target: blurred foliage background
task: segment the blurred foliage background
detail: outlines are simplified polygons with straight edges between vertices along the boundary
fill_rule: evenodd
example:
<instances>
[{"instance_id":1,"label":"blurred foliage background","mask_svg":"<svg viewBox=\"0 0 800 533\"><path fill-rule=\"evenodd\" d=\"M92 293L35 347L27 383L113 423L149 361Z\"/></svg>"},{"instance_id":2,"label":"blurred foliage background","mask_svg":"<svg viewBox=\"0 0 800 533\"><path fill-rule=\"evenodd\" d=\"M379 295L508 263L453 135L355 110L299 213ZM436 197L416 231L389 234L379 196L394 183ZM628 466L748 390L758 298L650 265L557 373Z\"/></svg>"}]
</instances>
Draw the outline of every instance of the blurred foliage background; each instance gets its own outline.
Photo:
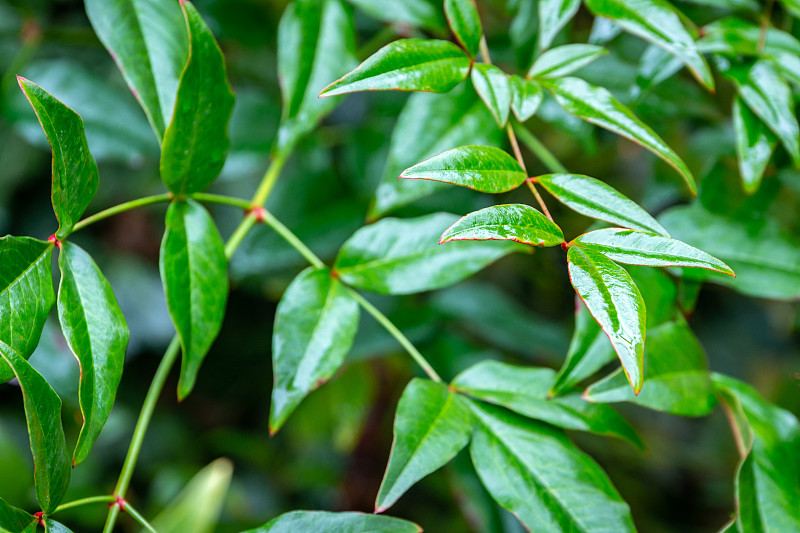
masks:
<instances>
[{"instance_id":1,"label":"blurred foliage background","mask_svg":"<svg viewBox=\"0 0 800 533\"><path fill-rule=\"evenodd\" d=\"M365 315L346 368L332 382L308 397L278 436L268 437L267 421L271 383L270 340L276 304L291 279L305 266L303 258L265 227L254 231L231 263L232 291L224 327L201 371L195 392L180 405L172 392L164 394L146 442L129 498L146 516L156 516L200 469L220 456L233 461L233 477L216 532L242 531L290 509L371 510L390 450L394 409L404 385L418 372L391 337ZM83 116L91 150L100 164L101 186L89 212L144 195L163 192L158 176L158 147L142 112L90 27L80 0L0 0L0 227L0 233L47 238L57 227L49 204L50 150L35 117L16 84L16 73L37 82ZM485 357L558 368L566 353L574 323L574 301L560 249L550 249L504 259L468 281L437 293L374 300L410 337L446 379ZM579 73L582 78L612 90L684 158L700 181L699 203L715 214L774 219L793 235L800 234L800 173L781 169L789 157L779 152L759 192L751 198L741 193L730 116L732 87L720 78L716 94L705 93L685 70L649 89L639 64L647 45L625 34L610 36L608 54ZM732 513L736 450L721 411L703 419L679 418L624 404L619 408L640 432L648 448L645 454L620 441L582 434L573 436L605 469L631 507L637 527L646 532L704 532L716 530ZM267 206L326 260L332 259L342 242L364 223L387 163L392 131L408 95L366 93L348 97L318 129L299 144ZM158 250L163 228L163 207L152 207L120 215L75 235L75 241L92 253L110 280L130 327L131 339L117 405L93 453L74 473L68 500L112 490L146 389L173 330L164 302L158 271ZM230 128L231 153L213 192L249 197L267 166L282 107L276 73L276 30L285 0L198 0L196 4L224 49L237 102ZM800 414L798 304L747 297L711 283L701 289L689 321L706 350L711 368L753 383L767 399ZM676 173L637 146L570 118L549 100L527 125L571 171L600 177L656 214L689 201ZM425 479L400 500L391 514L413 520L430 532L522 531L514 518L500 511L484 493L463 452L454 463ZM523 0L478 1L494 59L509 72L525 72L532 58L537 29L535 2ZM0 386L0 495L17 506L33 509L32 468L20 395L11 384ZM76 437L80 421L77 399L77 368L53 317L31 362L62 395L68 440ZM361 59L396 36L449 35L437 12L416 27L412 21L375 19L392 13L367 0L354 1ZM450 188L391 213L402 217L440 210L461 214L493 204L492 199L464 189ZM556 43L602 39L603 28L582 10ZM77 531L99 531L107 509L90 505L62 518ZM732 11L687 2L675 2L698 26ZM549 202L568 239L584 231L589 222ZM233 208L212 206L223 236L230 233L242 214ZM532 174L547 172L533 156L525 154ZM509 193L497 203L529 200L523 193ZM133 521L122 521L120 531L137 530ZM490 119L481 134L496 136Z\"/></svg>"}]
</instances>

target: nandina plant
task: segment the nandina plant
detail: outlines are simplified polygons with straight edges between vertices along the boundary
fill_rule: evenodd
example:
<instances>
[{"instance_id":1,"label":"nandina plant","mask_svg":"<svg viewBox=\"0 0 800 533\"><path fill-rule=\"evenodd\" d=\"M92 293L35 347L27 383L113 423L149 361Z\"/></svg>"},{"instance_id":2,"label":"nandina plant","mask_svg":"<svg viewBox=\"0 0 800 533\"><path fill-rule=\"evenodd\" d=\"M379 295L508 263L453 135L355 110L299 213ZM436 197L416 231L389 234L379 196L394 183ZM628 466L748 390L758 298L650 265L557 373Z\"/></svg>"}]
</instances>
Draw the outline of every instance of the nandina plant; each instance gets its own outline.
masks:
<instances>
[{"instance_id":1,"label":"nandina plant","mask_svg":"<svg viewBox=\"0 0 800 533\"><path fill-rule=\"evenodd\" d=\"M87 17L138 101L160 147L161 191L84 215L102 184L81 116L34 79L16 78L52 149L52 207L58 224L49 237L7 236L0 239L0 381L15 383L21 391L32 456L37 511L0 498L0 532L69 531L59 514L81 506L108 505L104 533L115 531L123 514L149 531L211 531L231 476L229 463L215 463L199 474L180 501L152 521L137 509L128 494L150 423L173 366L179 366L176 396L181 402L193 393L205 359L222 329L229 296L229 265L259 243L248 236L256 228L268 228L308 262L285 289L276 308L271 353L273 383L268 416L271 436L286 426L308 395L340 372L356 339L362 309L394 338L422 372L407 383L396 405L392 446L371 515L357 510L290 510L249 531L419 532L414 519L387 516L410 489L468 449L472 466L459 474L477 479L491 498L530 531L636 531L632 510L603 468L570 437L580 432L626 440L633 455L649 444L612 404L623 402L683 417L704 417L718 407L727 416L739 458L724 532L800 531L800 426L793 414L764 400L752 386L711 369L691 325L701 283L708 282L750 297L795 301L800 295L800 244L769 212L797 191L800 137L794 102L800 80L800 42L787 29L800 8L795 1L768 2L696 1L689 17L665 0L509 0L501 16L513 17L510 41L485 31L481 16L500 17L494 2L403 0L394 1L292 0L279 23L277 67L283 106L266 173L248 197L207 191L223 170L230 145L228 129L235 102L222 52L201 13L187 0L85 0ZM574 329L560 368L499 358L465 359L438 369L441 356L424 354L366 294L409 295L449 288L512 253L526 269L538 248L552 248L559 269L575 290L556 292L557 299L576 302ZM388 146L388 160L366 215L367 221L332 254L317 254L267 207L274 188L296 149L342 101L342 95L363 91L417 91L404 104ZM116 485L79 498L68 499L72 470L83 468L111 412L124 372L129 326L101 266L72 236L85 228L132 209L167 204L157 268L175 333L146 393ZM551 122L570 143L592 145L593 126L617 136L660 176L672 206L655 216L612 185L606 169L588 173L583 163L565 164L535 135ZM690 163L633 109L676 104L692 89L701 101L727 105L723 130L734 150L705 165ZM74 443L66 438L59 395L28 360L38 346L49 313L55 307L63 337L79 363L79 431ZM359 16L401 21L357 51L354 8ZM446 199L455 186L470 189L472 209L430 210L423 200L437 193ZM224 240L208 206L218 204L240 209L244 216ZM489 305L477 292L456 297L454 308ZM514 527L472 517L472 528L486 532ZM744 194L724 192L720 175L733 175ZM633 76L618 65L633 56L637 65ZM503 60L492 62L495 39ZM487 194L505 196L487 206ZM580 27L591 22L590 41ZM58 263L55 291L51 262ZM533 334L524 344L543 342Z\"/></svg>"}]
</instances>

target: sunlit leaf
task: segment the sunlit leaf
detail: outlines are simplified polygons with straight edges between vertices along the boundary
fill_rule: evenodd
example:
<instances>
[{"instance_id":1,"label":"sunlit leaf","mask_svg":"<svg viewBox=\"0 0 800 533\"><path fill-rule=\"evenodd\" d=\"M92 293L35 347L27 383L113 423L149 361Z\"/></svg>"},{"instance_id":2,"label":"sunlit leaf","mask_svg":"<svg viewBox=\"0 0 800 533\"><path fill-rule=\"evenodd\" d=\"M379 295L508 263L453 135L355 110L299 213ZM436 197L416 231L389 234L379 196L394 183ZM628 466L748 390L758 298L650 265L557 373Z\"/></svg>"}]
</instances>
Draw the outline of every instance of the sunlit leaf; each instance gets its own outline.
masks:
<instances>
[{"instance_id":1,"label":"sunlit leaf","mask_svg":"<svg viewBox=\"0 0 800 533\"><path fill-rule=\"evenodd\" d=\"M589 64L608 51L602 47L590 44L570 44L557 47L547 51L537 58L529 70L527 76L542 78L557 78L565 76Z\"/></svg>"},{"instance_id":2,"label":"sunlit leaf","mask_svg":"<svg viewBox=\"0 0 800 533\"><path fill-rule=\"evenodd\" d=\"M480 63L473 66L471 74L472 83L477 93L486 105L501 128L505 126L510 112L510 108L512 101L512 95L508 77L504 72L494 65Z\"/></svg>"},{"instance_id":3,"label":"sunlit leaf","mask_svg":"<svg viewBox=\"0 0 800 533\"><path fill-rule=\"evenodd\" d=\"M507 240L534 246L556 246L565 241L561 229L540 212L534 208L524 204L506 204L492 206L469 214L458 220L441 235L440 243L446 243L455 241L496 240Z\"/></svg>"},{"instance_id":4,"label":"sunlit leaf","mask_svg":"<svg viewBox=\"0 0 800 533\"><path fill-rule=\"evenodd\" d=\"M547 49L560 31L572 18L576 13L581 4L580 0L541 0L538 2L539 22L539 48L543 49Z\"/></svg>"}]
</instances>

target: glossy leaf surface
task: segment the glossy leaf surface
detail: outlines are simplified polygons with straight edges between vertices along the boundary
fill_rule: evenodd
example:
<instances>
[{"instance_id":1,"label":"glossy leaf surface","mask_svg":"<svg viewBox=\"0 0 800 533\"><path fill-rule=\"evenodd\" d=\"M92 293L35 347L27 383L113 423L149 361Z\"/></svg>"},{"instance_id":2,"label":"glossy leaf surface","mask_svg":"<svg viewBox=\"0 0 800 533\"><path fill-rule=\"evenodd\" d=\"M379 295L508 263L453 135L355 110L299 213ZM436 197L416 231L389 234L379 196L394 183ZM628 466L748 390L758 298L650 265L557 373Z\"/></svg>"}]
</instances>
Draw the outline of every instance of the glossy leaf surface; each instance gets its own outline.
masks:
<instances>
[{"instance_id":1,"label":"glossy leaf surface","mask_svg":"<svg viewBox=\"0 0 800 533\"><path fill-rule=\"evenodd\" d=\"M270 432L275 434L306 395L332 377L339 369L352 345L359 323L359 307L345 286L331 275L330 270L309 268L301 273L286 290L277 309L273 338L272 356L274 380L270 410Z\"/></svg>"},{"instance_id":2,"label":"glossy leaf surface","mask_svg":"<svg viewBox=\"0 0 800 533\"><path fill-rule=\"evenodd\" d=\"M244 533L292 533L302 531L323 531L327 533L421 533L422 529L417 525L407 521L386 516L382 516L352 512L344 512L336 513L320 511L292 511L278 517L261 527L250 530Z\"/></svg>"},{"instance_id":3,"label":"glossy leaf surface","mask_svg":"<svg viewBox=\"0 0 800 533\"><path fill-rule=\"evenodd\" d=\"M469 72L471 60L459 47L449 41L418 39L401 39L386 45L362 63L354 70L338 80L332 83L321 92L319 96L330 96L368 90L387 90L448 92L465 79Z\"/></svg>"},{"instance_id":4,"label":"glossy leaf surface","mask_svg":"<svg viewBox=\"0 0 800 533\"><path fill-rule=\"evenodd\" d=\"M627 31L664 49L682 60L692 72L699 82L709 89L714 89L714 80L708 65L700 53L692 36L682 23L680 15L670 2L663 0L585 0L585 6L596 15L609 18Z\"/></svg>"},{"instance_id":5,"label":"glossy leaf surface","mask_svg":"<svg viewBox=\"0 0 800 533\"><path fill-rule=\"evenodd\" d=\"M480 63L474 65L471 72L471 79L476 91L491 112L497 123L501 128L505 126L509 116L512 97L511 89L507 75L497 67L490 64Z\"/></svg>"},{"instance_id":6,"label":"glossy leaf surface","mask_svg":"<svg viewBox=\"0 0 800 533\"><path fill-rule=\"evenodd\" d=\"M581 398L579 394L574 394L548 399L548 393L555 380L555 371L545 368L521 367L495 361L486 360L471 367L457 376L451 385L455 389L481 400L505 407L519 414L555 425L567 429L586 431L603 435L614 436L628 441L642 449L643 444L633 428L615 411L607 406L594 405Z\"/></svg>"},{"instance_id":7,"label":"glossy leaf surface","mask_svg":"<svg viewBox=\"0 0 800 533\"><path fill-rule=\"evenodd\" d=\"M160 270L169 311L180 339L183 353L180 378L178 386L178 397L183 400L192 389L201 364L220 329L225 311L228 291L227 264L224 251L224 245L211 217L204 208L192 200L184 202L176 201L171 204L166 214L166 231L161 244L160 261Z\"/></svg>"},{"instance_id":8,"label":"glossy leaf surface","mask_svg":"<svg viewBox=\"0 0 800 533\"><path fill-rule=\"evenodd\" d=\"M571 114L634 141L649 150L669 164L681 174L693 194L697 191L693 176L686 165L677 155L653 130L634 115L631 110L622 104L605 89L593 86L580 79L568 77L560 79L548 81L545 86L552 91L558 103Z\"/></svg>"},{"instance_id":9,"label":"glossy leaf surface","mask_svg":"<svg viewBox=\"0 0 800 533\"><path fill-rule=\"evenodd\" d=\"M52 148L52 176L51 199L59 226L57 237L62 238L70 233L74 225L83 214L94 196L98 186L99 176L96 162L89 150L84 131L83 121L79 115L36 84L24 78L17 77L19 84L35 112Z\"/></svg>"},{"instance_id":10,"label":"glossy leaf surface","mask_svg":"<svg viewBox=\"0 0 800 533\"><path fill-rule=\"evenodd\" d=\"M73 533L70 529L61 523L57 522L49 518L45 520L45 533Z\"/></svg>"},{"instance_id":11,"label":"glossy leaf surface","mask_svg":"<svg viewBox=\"0 0 800 533\"><path fill-rule=\"evenodd\" d=\"M469 54L473 57L477 55L483 32L478 12L473 0L444 0L444 10L451 30L458 40Z\"/></svg>"},{"instance_id":12,"label":"glossy leaf surface","mask_svg":"<svg viewBox=\"0 0 800 533\"><path fill-rule=\"evenodd\" d=\"M294 0L287 8L281 18L278 30L278 76L283 102L281 124L278 132L277 147L279 151L288 151L300 137L311 131L323 117L338 105L339 98L321 99L317 95L330 81L343 75L356 65L355 50L354 25L352 16L341 0Z\"/></svg>"},{"instance_id":13,"label":"glossy leaf surface","mask_svg":"<svg viewBox=\"0 0 800 533\"><path fill-rule=\"evenodd\" d=\"M681 241L641 231L617 228L608 228L594 231L581 235L572 242L578 245L599 252L612 260L627 264L660 267L675 266L702 268L719 272L733 276L733 271L723 262L704 252Z\"/></svg>"},{"instance_id":14,"label":"glossy leaf surface","mask_svg":"<svg viewBox=\"0 0 800 533\"><path fill-rule=\"evenodd\" d=\"M189 51L186 25L177 2L158 0L85 0L87 14L94 30L117 64L128 85L143 108L160 142L172 117L179 80L187 60Z\"/></svg>"},{"instance_id":15,"label":"glossy leaf surface","mask_svg":"<svg viewBox=\"0 0 800 533\"><path fill-rule=\"evenodd\" d=\"M234 97L227 78L223 56L211 32L193 5L186 0L182 4L190 37L190 57L181 75L177 94L174 114L164 136L160 166L161 179L174 194L183 194L203 191L219 174L224 164L229 145L227 129L234 103Z\"/></svg>"},{"instance_id":16,"label":"glossy leaf surface","mask_svg":"<svg viewBox=\"0 0 800 533\"><path fill-rule=\"evenodd\" d=\"M624 269L596 251L572 246L568 252L568 264L570 279L574 288L600 326L609 338L621 362L634 392L638 394L644 381L643 366L645 331L645 309L641 294L629 275Z\"/></svg>"},{"instance_id":17,"label":"glossy leaf surface","mask_svg":"<svg viewBox=\"0 0 800 533\"><path fill-rule=\"evenodd\" d=\"M560 31L572 18L576 13L581 4L580 0L542 0L538 3L539 25L539 48L543 49L547 49Z\"/></svg>"},{"instance_id":18,"label":"glossy leaf surface","mask_svg":"<svg viewBox=\"0 0 800 533\"><path fill-rule=\"evenodd\" d=\"M78 464L86 458L107 419L113 405L121 378L129 334L127 325L110 285L90 256L81 248L69 242L64 242L59 257L61 276L57 304L60 324L68 345L80 363L79 403L84 420L73 457L73 464Z\"/></svg>"},{"instance_id":19,"label":"glossy leaf surface","mask_svg":"<svg viewBox=\"0 0 800 533\"><path fill-rule=\"evenodd\" d=\"M472 414L469 408L460 396L445 385L422 379L413 379L405 389L399 401L394 424L394 439L388 465L375 504L376 512L382 512L391 506L416 482L447 464L469 441L474 425Z\"/></svg>"},{"instance_id":20,"label":"glossy leaf surface","mask_svg":"<svg viewBox=\"0 0 800 533\"><path fill-rule=\"evenodd\" d=\"M500 506L510 511L530 530L544 533L570 531L596 532L605 531L631 532L635 530L627 504L623 501L602 469L587 455L582 452L559 430L548 425L528 420L501 410L471 402L478 424L470 449L472 461L483 484Z\"/></svg>"},{"instance_id":21,"label":"glossy leaf surface","mask_svg":"<svg viewBox=\"0 0 800 533\"><path fill-rule=\"evenodd\" d=\"M711 213L699 206L686 206L671 209L662 214L660 221L675 237L704 250L725 261L736 273L736 278L708 273L700 270L684 270L684 276L694 279L709 280L726 285L741 293L757 297L787 300L800 298L800 244L796 236L782 229L773 220L736 218Z\"/></svg>"},{"instance_id":22,"label":"glossy leaf surface","mask_svg":"<svg viewBox=\"0 0 800 533\"><path fill-rule=\"evenodd\" d=\"M496 240L507 240L534 246L556 246L564 242L563 234L560 228L539 211L532 207L524 204L506 204L492 206L469 214L458 220L441 235L440 243L446 243L455 241Z\"/></svg>"},{"instance_id":23,"label":"glossy leaf surface","mask_svg":"<svg viewBox=\"0 0 800 533\"><path fill-rule=\"evenodd\" d=\"M422 179L449 183L466 187L482 192L491 193L500 193L509 191L522 185L527 178L527 174L515 159L505 151L492 146L480 146L470 145L452 149L417 164L403 171L399 177L409 179Z\"/></svg>"},{"instance_id":24,"label":"glossy leaf surface","mask_svg":"<svg viewBox=\"0 0 800 533\"><path fill-rule=\"evenodd\" d=\"M577 212L589 217L619 225L623 227L647 231L669 237L668 233L653 217L637 204L613 188L601 181L591 177L577 174L550 174L537 177L536 181L542 185L546 190L562 203Z\"/></svg>"},{"instance_id":25,"label":"glossy leaf surface","mask_svg":"<svg viewBox=\"0 0 800 533\"><path fill-rule=\"evenodd\" d=\"M509 76L509 83L512 95L511 109L516 117L520 122L524 122L533 116L539 108L542 102L544 94L540 85L532 80L527 80L515 75Z\"/></svg>"},{"instance_id":26,"label":"glossy leaf surface","mask_svg":"<svg viewBox=\"0 0 800 533\"><path fill-rule=\"evenodd\" d=\"M71 467L61 420L61 400L43 377L13 348L0 341L0 356L12 370L19 383L22 393L34 466L34 477L37 501L45 513L53 511L61 501L69 485L71 473Z\"/></svg>"},{"instance_id":27,"label":"glossy leaf surface","mask_svg":"<svg viewBox=\"0 0 800 533\"><path fill-rule=\"evenodd\" d=\"M0 341L8 345L25 358L30 356L38 344L46 318L55 301L51 271L52 245L27 237L6 236L0 239ZM0 384L14 378L14 372L4 361L0 361Z\"/></svg>"},{"instance_id":28,"label":"glossy leaf surface","mask_svg":"<svg viewBox=\"0 0 800 533\"><path fill-rule=\"evenodd\" d=\"M457 282L473 274L504 255L525 249L522 245L508 242L458 242L442 246L438 245L440 233L454 223L456 216L445 213L438 213L411 219L385 219L357 231L343 246L333 268L344 282L356 287L387 294L408 294L441 288Z\"/></svg>"},{"instance_id":29,"label":"glossy leaf surface","mask_svg":"<svg viewBox=\"0 0 800 533\"><path fill-rule=\"evenodd\" d=\"M554 48L545 52L535 60L528 72L527 77L550 78L557 78L565 76L589 64L607 52L603 47L590 44L569 44Z\"/></svg>"},{"instance_id":30,"label":"glossy leaf surface","mask_svg":"<svg viewBox=\"0 0 800 533\"><path fill-rule=\"evenodd\" d=\"M34 516L26 512L11 505L0 497L0 531L5 530L11 533L25 533L34 532L39 521Z\"/></svg>"},{"instance_id":31,"label":"glossy leaf surface","mask_svg":"<svg viewBox=\"0 0 800 533\"><path fill-rule=\"evenodd\" d=\"M777 139L756 115L738 98L738 97L734 99L732 112L736 146L739 168L745 191L751 194L758 190L765 170L777 144Z\"/></svg>"},{"instance_id":32,"label":"glossy leaf surface","mask_svg":"<svg viewBox=\"0 0 800 533\"><path fill-rule=\"evenodd\" d=\"M649 329L645 349L645 369L646 385L637 397L633 394L624 375L617 371L590 386L583 395L588 401L608 403L613 402L628 401L660 411L683 416L705 416L712 410L716 403L712 388L704 350L685 321L681 319Z\"/></svg>"}]
</instances>

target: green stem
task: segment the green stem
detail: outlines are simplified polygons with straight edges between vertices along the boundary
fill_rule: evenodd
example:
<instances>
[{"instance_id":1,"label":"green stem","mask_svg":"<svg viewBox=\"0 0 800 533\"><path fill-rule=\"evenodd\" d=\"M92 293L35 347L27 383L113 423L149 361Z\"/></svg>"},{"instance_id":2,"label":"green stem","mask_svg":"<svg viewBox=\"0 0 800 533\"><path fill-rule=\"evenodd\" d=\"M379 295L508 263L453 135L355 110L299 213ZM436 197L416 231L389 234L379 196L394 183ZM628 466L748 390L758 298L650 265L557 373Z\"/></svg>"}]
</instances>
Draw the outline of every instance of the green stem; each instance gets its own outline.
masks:
<instances>
[{"instance_id":1,"label":"green stem","mask_svg":"<svg viewBox=\"0 0 800 533\"><path fill-rule=\"evenodd\" d=\"M194 193L189 195L189 197L199 202L223 204L241 208L245 210L248 210L252 208L252 203L248 200L230 196L206 193Z\"/></svg>"},{"instance_id":2,"label":"green stem","mask_svg":"<svg viewBox=\"0 0 800 533\"><path fill-rule=\"evenodd\" d=\"M312 265L316 268L325 268L324 262L315 254L290 230L267 210L263 210L264 222L274 229L278 234L292 246Z\"/></svg>"},{"instance_id":3,"label":"green stem","mask_svg":"<svg viewBox=\"0 0 800 533\"><path fill-rule=\"evenodd\" d=\"M521 125L516 125L513 129L521 142L536 155L543 164L553 173L567 173L568 171L552 153L526 128Z\"/></svg>"},{"instance_id":4,"label":"green stem","mask_svg":"<svg viewBox=\"0 0 800 533\"><path fill-rule=\"evenodd\" d=\"M251 202L252 206L263 206L271 192L274 185L287 159L287 154L283 151L277 153L273 159L262 180Z\"/></svg>"},{"instance_id":5,"label":"green stem","mask_svg":"<svg viewBox=\"0 0 800 533\"><path fill-rule=\"evenodd\" d=\"M152 525L148 523L146 519L134 508L125 502L123 510L136 520L141 525L147 530L152 533L157 533L157 532Z\"/></svg>"},{"instance_id":6,"label":"green stem","mask_svg":"<svg viewBox=\"0 0 800 533\"><path fill-rule=\"evenodd\" d=\"M174 196L170 193L165 193L141 198L120 204L101 211L78 222L73 227L72 232L80 230L94 223L125 211L149 205L167 202L171 201Z\"/></svg>"},{"instance_id":7,"label":"green stem","mask_svg":"<svg viewBox=\"0 0 800 533\"><path fill-rule=\"evenodd\" d=\"M77 507L97 503L111 503L116 501L116 498L112 495L108 495L104 496L99 496L89 497L65 503L60 505L50 514L54 514L63 511Z\"/></svg>"},{"instance_id":8,"label":"green stem","mask_svg":"<svg viewBox=\"0 0 800 533\"><path fill-rule=\"evenodd\" d=\"M251 229L255 226L257 219L253 213L249 213L236 228L228 240L225 246L225 254L227 259L230 260L239 246Z\"/></svg>"}]
</instances>

